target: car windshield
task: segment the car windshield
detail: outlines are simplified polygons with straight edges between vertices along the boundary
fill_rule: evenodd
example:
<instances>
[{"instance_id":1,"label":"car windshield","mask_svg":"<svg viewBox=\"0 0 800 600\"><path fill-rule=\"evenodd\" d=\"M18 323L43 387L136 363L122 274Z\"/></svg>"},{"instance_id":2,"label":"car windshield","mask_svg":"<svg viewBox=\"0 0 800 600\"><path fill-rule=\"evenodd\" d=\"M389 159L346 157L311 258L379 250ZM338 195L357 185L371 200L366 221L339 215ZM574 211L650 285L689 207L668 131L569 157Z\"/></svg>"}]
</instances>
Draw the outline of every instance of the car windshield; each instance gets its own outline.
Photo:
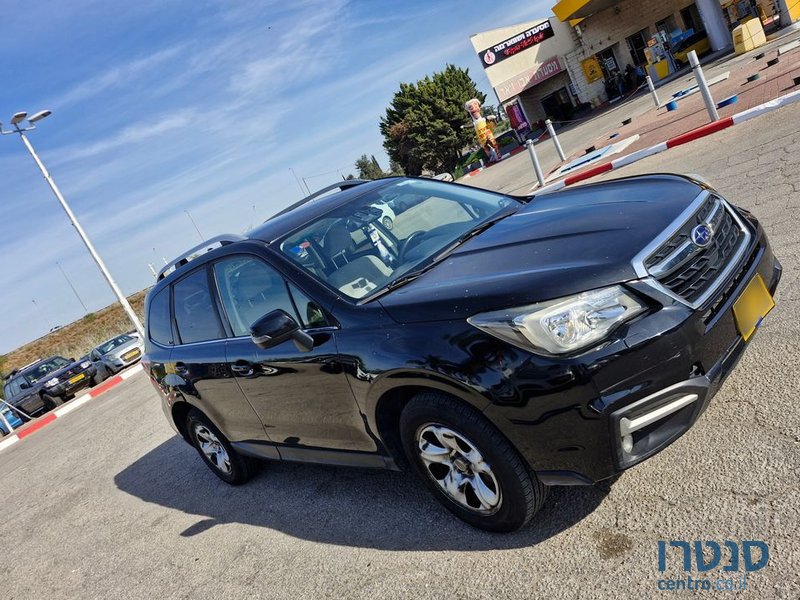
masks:
<instances>
[{"instance_id":1,"label":"car windshield","mask_svg":"<svg viewBox=\"0 0 800 600\"><path fill-rule=\"evenodd\" d=\"M69 365L71 363L62 357L53 357L25 371L24 375L30 383L34 383L48 375L50 373L61 369Z\"/></svg>"},{"instance_id":2,"label":"car windshield","mask_svg":"<svg viewBox=\"0 0 800 600\"><path fill-rule=\"evenodd\" d=\"M97 351L101 354L106 354L121 346L133 341L133 338L127 335L121 335L104 343L97 347Z\"/></svg>"},{"instance_id":3,"label":"car windshield","mask_svg":"<svg viewBox=\"0 0 800 600\"><path fill-rule=\"evenodd\" d=\"M361 195L288 236L281 241L280 249L308 272L331 287L354 299L361 299L442 257L443 252L472 232L519 207L519 203L510 197L466 186L449 184L433 180L400 180Z\"/></svg>"}]
</instances>

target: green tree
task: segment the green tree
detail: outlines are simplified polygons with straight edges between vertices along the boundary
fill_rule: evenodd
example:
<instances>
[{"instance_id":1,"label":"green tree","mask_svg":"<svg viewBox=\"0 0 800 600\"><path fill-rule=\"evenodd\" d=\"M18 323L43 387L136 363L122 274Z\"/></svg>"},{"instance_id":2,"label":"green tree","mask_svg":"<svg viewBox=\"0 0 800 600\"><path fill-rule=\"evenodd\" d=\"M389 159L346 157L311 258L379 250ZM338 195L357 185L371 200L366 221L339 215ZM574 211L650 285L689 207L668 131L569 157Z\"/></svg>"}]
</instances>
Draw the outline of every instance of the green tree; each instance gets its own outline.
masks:
<instances>
[{"instance_id":1,"label":"green tree","mask_svg":"<svg viewBox=\"0 0 800 600\"><path fill-rule=\"evenodd\" d=\"M464 69L448 64L444 71L426 77L414 84L402 83L380 123L380 130L384 138L384 146L390 158L409 175L418 176L425 170L434 172L447 171L452 172L464 147L475 141L469 118L464 108L465 101L476 97L483 103L485 96L470 77L468 69Z\"/></svg>"},{"instance_id":2,"label":"green tree","mask_svg":"<svg viewBox=\"0 0 800 600\"><path fill-rule=\"evenodd\" d=\"M368 157L364 153L355 163L359 178L373 180L382 178L386 176L374 156Z\"/></svg>"}]
</instances>

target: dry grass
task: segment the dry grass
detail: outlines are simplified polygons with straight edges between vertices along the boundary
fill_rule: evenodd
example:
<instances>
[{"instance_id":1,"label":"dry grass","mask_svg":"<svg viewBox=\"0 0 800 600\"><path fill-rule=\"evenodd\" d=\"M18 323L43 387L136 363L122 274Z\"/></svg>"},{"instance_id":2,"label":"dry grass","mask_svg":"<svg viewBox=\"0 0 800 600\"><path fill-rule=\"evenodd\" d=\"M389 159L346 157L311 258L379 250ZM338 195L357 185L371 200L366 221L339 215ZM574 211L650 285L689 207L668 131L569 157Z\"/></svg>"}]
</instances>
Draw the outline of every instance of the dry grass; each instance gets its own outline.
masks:
<instances>
[{"instance_id":1,"label":"dry grass","mask_svg":"<svg viewBox=\"0 0 800 600\"><path fill-rule=\"evenodd\" d=\"M20 367L37 359L57 355L78 358L89 352L92 348L111 337L132 330L133 326L120 304L116 303L95 313L92 313L81 319L10 352L1 358L0 369L4 373ZM143 318L144 299L148 290L144 290L127 298L139 317Z\"/></svg>"}]
</instances>

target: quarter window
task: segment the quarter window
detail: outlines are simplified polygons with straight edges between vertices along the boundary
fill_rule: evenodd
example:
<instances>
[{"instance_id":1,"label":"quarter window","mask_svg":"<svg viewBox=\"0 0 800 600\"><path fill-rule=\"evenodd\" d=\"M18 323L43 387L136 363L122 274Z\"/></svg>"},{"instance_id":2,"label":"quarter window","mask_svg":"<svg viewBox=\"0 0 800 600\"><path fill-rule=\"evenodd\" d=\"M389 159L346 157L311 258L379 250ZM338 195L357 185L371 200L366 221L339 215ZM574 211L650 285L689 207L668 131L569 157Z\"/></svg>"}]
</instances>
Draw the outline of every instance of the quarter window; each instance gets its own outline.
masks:
<instances>
[{"instance_id":1,"label":"quarter window","mask_svg":"<svg viewBox=\"0 0 800 600\"><path fill-rule=\"evenodd\" d=\"M173 286L175 319L182 343L189 343L213 340L226 337L215 308L209 288L209 284L206 269L201 269L182 279Z\"/></svg>"},{"instance_id":2,"label":"quarter window","mask_svg":"<svg viewBox=\"0 0 800 600\"><path fill-rule=\"evenodd\" d=\"M297 320L297 315L284 280L276 271L259 259L248 256L236 256L219 261L214 266L214 272L222 303L235 336L244 336L249 334L250 326L261 317L274 310L282 309Z\"/></svg>"},{"instance_id":3,"label":"quarter window","mask_svg":"<svg viewBox=\"0 0 800 600\"><path fill-rule=\"evenodd\" d=\"M164 345L173 345L173 338L170 315L169 300L169 288L165 287L154 296L150 302L147 323L150 339L159 344ZM93 358L98 361L99 357L96 351L93 351Z\"/></svg>"}]
</instances>

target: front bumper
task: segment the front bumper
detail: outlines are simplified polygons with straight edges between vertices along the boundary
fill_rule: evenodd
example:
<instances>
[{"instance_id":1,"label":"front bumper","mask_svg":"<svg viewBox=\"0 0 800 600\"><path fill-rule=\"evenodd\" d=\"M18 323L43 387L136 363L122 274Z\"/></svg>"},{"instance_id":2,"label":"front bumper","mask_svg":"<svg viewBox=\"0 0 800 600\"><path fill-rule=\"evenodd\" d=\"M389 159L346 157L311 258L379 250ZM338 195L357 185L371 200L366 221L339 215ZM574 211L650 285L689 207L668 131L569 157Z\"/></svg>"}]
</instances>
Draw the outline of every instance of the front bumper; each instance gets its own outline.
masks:
<instances>
[{"instance_id":1,"label":"front bumper","mask_svg":"<svg viewBox=\"0 0 800 600\"><path fill-rule=\"evenodd\" d=\"M579 358L558 360L532 356L516 364L506 377L506 385L485 412L513 442L543 482L550 485L586 485L612 476L662 450L688 430L696 422L749 345L736 330L732 306L758 272L773 296L782 275L781 265L774 257L764 234L756 220L750 220L756 234L740 269L702 306L695 310L655 291L641 281L630 284L631 288L655 299L662 308L622 326L608 345Z\"/></svg>"},{"instance_id":2,"label":"front bumper","mask_svg":"<svg viewBox=\"0 0 800 600\"><path fill-rule=\"evenodd\" d=\"M73 397L77 391L90 386L93 379L96 373L96 367L93 365L76 374L74 377L82 376L77 381L71 382L69 380L63 381L56 385L49 388L43 388L44 392L52 396L57 396L66 399Z\"/></svg>"}]
</instances>

